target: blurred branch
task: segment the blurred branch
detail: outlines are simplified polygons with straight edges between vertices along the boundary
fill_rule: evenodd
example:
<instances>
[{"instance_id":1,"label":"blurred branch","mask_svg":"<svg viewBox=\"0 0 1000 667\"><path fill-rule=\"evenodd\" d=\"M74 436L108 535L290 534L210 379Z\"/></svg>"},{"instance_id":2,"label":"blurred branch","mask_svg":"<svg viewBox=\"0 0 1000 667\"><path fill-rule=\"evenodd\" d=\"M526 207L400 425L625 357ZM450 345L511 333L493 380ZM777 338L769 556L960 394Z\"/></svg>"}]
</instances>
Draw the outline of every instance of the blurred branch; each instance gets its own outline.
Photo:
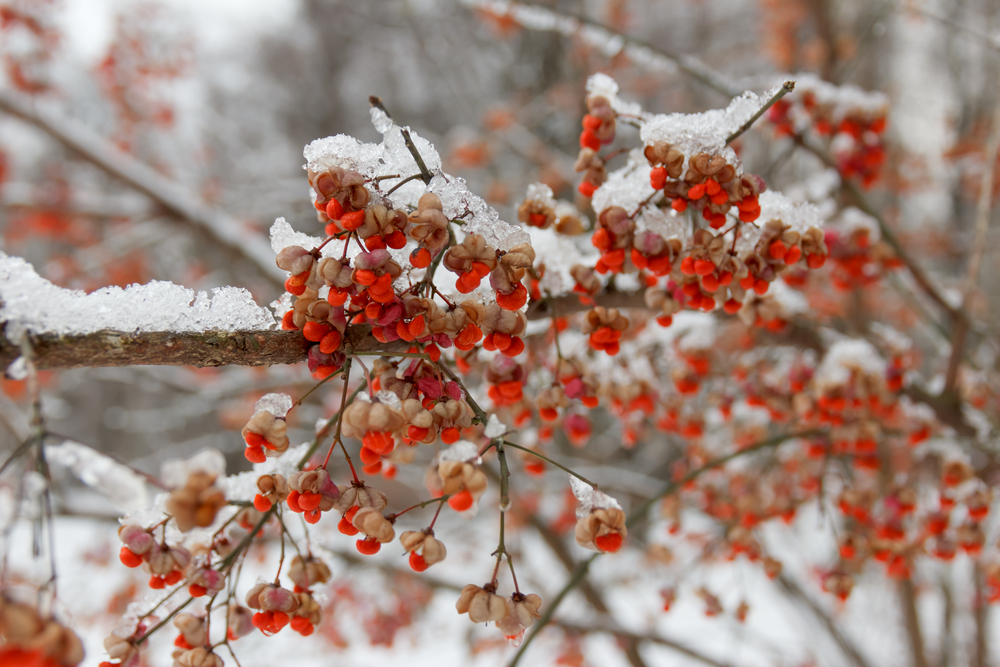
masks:
<instances>
[{"instance_id":1,"label":"blurred branch","mask_svg":"<svg viewBox=\"0 0 1000 667\"><path fill-rule=\"evenodd\" d=\"M872 667L854 645L842 632L830 615L793 580L784 574L778 576L778 581L787 592L802 602L824 626L843 651L851 660L856 667Z\"/></svg>"},{"instance_id":2,"label":"blurred branch","mask_svg":"<svg viewBox=\"0 0 1000 667\"><path fill-rule=\"evenodd\" d=\"M91 367L115 367L145 365L186 365L200 367L214 367L228 365L257 366L298 363L306 360L307 351L312 344L298 331L275 331L145 332L133 333L113 331L102 331L89 334L60 336L56 334L31 335L31 340L35 353L35 363L39 369ZM405 352L410 346L403 340L384 345L371 336L369 325L354 325L347 328L344 344L357 352ZM20 348L0 336L0 365L4 368L20 356Z\"/></svg>"},{"instance_id":3,"label":"blurred branch","mask_svg":"<svg viewBox=\"0 0 1000 667\"><path fill-rule=\"evenodd\" d=\"M277 286L283 285L286 275L275 265L274 254L266 241L248 233L240 222L208 207L196 197L151 168L120 150L108 141L74 119L35 105L31 99L17 92L0 89L0 110L17 117L39 128L64 145L107 173L147 196L170 213L205 233L217 243L245 258L257 268L259 272Z\"/></svg>"},{"instance_id":4,"label":"blurred branch","mask_svg":"<svg viewBox=\"0 0 1000 667\"><path fill-rule=\"evenodd\" d=\"M917 667L928 667L918 612L916 607L915 592L912 580L907 578L898 581L897 588L904 615L906 631L910 642L912 657L912 666Z\"/></svg>"},{"instance_id":5,"label":"blurred branch","mask_svg":"<svg viewBox=\"0 0 1000 667\"><path fill-rule=\"evenodd\" d=\"M976 210L974 238L962 295L961 307L966 308L971 294L978 284L982 261L985 251L993 200L993 186L995 167L1000 146L1000 101L995 106L992 122L992 128L984 151L984 164L980 184L980 191ZM969 322L965 317L956 323L943 393L950 393L954 389L968 334Z\"/></svg>"},{"instance_id":6,"label":"blurred branch","mask_svg":"<svg viewBox=\"0 0 1000 667\"><path fill-rule=\"evenodd\" d=\"M621 44L620 50L633 62L650 69L663 69L674 67L725 96L735 97L744 92L725 76L709 67L695 56L676 54L668 50L625 35L604 24L573 13L555 10L550 7L530 2L509 2L494 0L461 0L468 6L495 14L504 13L526 29L544 32L556 32L567 37L579 35L589 42L601 41L602 50L606 52L617 42ZM583 37L584 27L587 35Z\"/></svg>"}]
</instances>

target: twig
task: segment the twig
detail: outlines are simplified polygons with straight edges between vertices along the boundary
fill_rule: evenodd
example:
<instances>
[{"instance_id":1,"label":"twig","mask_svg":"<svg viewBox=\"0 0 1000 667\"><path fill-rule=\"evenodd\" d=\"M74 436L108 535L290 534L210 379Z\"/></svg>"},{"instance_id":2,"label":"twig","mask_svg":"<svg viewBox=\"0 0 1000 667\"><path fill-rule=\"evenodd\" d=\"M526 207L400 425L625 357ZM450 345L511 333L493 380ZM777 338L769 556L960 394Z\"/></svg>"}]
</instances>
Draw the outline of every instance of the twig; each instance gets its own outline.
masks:
<instances>
[{"instance_id":1,"label":"twig","mask_svg":"<svg viewBox=\"0 0 1000 667\"><path fill-rule=\"evenodd\" d=\"M793 91L795 87L795 81L789 80L784 82L777 92L769 98L757 112L737 130L726 138L726 144L730 144L751 127L755 121L761 117L768 109L787 94Z\"/></svg>"},{"instance_id":2,"label":"twig","mask_svg":"<svg viewBox=\"0 0 1000 667\"><path fill-rule=\"evenodd\" d=\"M596 489L598 485L567 467L562 465L555 461L541 454L534 450L504 440L504 444L526 452L551 464L573 476Z\"/></svg>"},{"instance_id":3,"label":"twig","mask_svg":"<svg viewBox=\"0 0 1000 667\"><path fill-rule=\"evenodd\" d=\"M422 157L419 153L413 141L407 128L401 128L401 132L404 138L405 145L413 157L421 173L421 177L425 184L429 184L432 176L425 163Z\"/></svg>"}]
</instances>

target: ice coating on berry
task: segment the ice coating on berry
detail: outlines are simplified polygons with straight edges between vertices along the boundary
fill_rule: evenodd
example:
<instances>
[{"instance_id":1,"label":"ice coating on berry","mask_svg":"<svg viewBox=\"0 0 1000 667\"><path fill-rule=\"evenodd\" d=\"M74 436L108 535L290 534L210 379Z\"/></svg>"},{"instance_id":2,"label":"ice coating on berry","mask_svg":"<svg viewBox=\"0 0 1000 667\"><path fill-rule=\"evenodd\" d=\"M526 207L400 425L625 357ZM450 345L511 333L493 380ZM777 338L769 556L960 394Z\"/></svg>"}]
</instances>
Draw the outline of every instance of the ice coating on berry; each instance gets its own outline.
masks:
<instances>
[{"instance_id":1,"label":"ice coating on berry","mask_svg":"<svg viewBox=\"0 0 1000 667\"><path fill-rule=\"evenodd\" d=\"M579 504L576 510L576 515L579 520L586 516L596 509L622 509L620 503L615 499L573 476L569 476L570 484L573 494L578 499Z\"/></svg>"},{"instance_id":2,"label":"ice coating on berry","mask_svg":"<svg viewBox=\"0 0 1000 667\"><path fill-rule=\"evenodd\" d=\"M268 411L276 417L281 418L285 417L287 413L293 406L293 402L291 398L288 394L280 393L268 393L259 399L255 405L255 412Z\"/></svg>"},{"instance_id":3,"label":"ice coating on berry","mask_svg":"<svg viewBox=\"0 0 1000 667\"><path fill-rule=\"evenodd\" d=\"M478 466L482 462L475 444L466 440L459 440L440 453L439 457L439 461L443 462L448 461L455 461L472 463Z\"/></svg>"},{"instance_id":4,"label":"ice coating on berry","mask_svg":"<svg viewBox=\"0 0 1000 667\"><path fill-rule=\"evenodd\" d=\"M32 266L22 258L12 257L0 251L0 321L6 322L6 335L12 340L18 339L23 332L70 335L91 333L103 330L130 332L172 331L181 332L271 330L277 324L268 310L256 304L248 290L234 287L213 288L211 296L202 290L198 292L166 281L155 281L142 285L131 285L124 289L114 286L101 288L89 294L59 287L38 275Z\"/></svg>"}]
</instances>

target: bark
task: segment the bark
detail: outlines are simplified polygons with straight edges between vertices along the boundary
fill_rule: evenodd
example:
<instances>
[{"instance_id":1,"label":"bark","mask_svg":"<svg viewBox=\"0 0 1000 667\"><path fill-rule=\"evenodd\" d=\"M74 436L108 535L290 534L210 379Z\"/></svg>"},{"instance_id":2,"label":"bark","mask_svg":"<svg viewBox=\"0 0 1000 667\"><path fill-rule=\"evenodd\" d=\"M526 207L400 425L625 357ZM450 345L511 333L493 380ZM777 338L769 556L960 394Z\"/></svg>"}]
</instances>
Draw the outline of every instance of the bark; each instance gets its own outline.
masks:
<instances>
[{"instance_id":1,"label":"bark","mask_svg":"<svg viewBox=\"0 0 1000 667\"><path fill-rule=\"evenodd\" d=\"M238 332L216 331L192 333L178 332L146 332L132 333L113 331L102 331L90 334L63 336L51 334L31 335L29 339L34 350L36 367L41 369L92 367L117 367L143 365L185 365L199 367L215 367L229 365L260 366L304 362L311 343L305 340L300 331L250 331ZM383 345L371 336L371 328L365 324L348 327L346 346L357 352L404 352L411 346L403 340ZM0 335L0 368L5 368L21 355L19 347Z\"/></svg>"}]
</instances>

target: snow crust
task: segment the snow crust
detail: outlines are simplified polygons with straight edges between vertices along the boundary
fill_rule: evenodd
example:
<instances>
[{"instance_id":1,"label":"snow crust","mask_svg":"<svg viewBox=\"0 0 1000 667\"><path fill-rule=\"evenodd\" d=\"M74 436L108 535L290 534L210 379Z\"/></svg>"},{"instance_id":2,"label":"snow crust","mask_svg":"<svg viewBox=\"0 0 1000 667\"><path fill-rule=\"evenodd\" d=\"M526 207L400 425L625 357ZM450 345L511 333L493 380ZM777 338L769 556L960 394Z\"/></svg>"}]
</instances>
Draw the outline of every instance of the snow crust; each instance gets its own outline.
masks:
<instances>
[{"instance_id":1,"label":"snow crust","mask_svg":"<svg viewBox=\"0 0 1000 667\"><path fill-rule=\"evenodd\" d=\"M26 260L0 253L0 322L6 323L6 336L13 341L25 333L84 334L105 330L132 332L170 331L183 332L264 330L273 329L276 323L270 311L256 304L250 292L242 288L230 287L214 288L210 297L204 290L198 292L166 281L154 281L144 285L131 285L127 288L105 287L88 294L81 291L61 288L41 277Z\"/></svg>"},{"instance_id":2,"label":"snow crust","mask_svg":"<svg viewBox=\"0 0 1000 667\"><path fill-rule=\"evenodd\" d=\"M304 148L305 169L318 173L335 166L357 171L367 178L397 174L399 178L381 179L378 190L388 192L402 180L419 172L419 168L405 141L403 130L407 131L432 177L426 186L419 178L407 182L389 196L384 196L395 208L403 210L416 208L420 195L431 191L440 197L445 215L452 219L462 219L462 231L467 234L474 233L483 236L488 243L503 251L528 241L528 235L519 227L502 220L498 212L469 190L464 179L452 176L441 171L441 156L431 143L409 128L396 125L382 110L374 109L371 115L374 127L384 136L381 144L365 143L344 134L315 140ZM310 248L299 241L290 242L283 228L279 230L283 236L277 243L272 227L272 246L277 250L288 245L299 245Z\"/></svg>"}]
</instances>

